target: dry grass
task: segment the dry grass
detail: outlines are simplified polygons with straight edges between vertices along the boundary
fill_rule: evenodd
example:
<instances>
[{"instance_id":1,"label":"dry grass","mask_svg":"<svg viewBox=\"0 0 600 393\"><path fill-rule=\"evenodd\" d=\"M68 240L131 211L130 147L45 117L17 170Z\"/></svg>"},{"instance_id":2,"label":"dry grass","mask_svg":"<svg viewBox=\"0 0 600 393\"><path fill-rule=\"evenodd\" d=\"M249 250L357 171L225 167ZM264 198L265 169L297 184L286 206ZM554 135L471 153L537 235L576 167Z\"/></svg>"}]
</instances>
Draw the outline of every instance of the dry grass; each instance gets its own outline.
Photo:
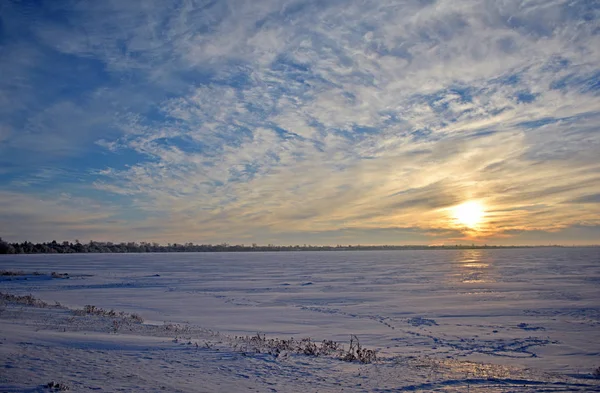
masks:
<instances>
[{"instance_id":1,"label":"dry grass","mask_svg":"<svg viewBox=\"0 0 600 393\"><path fill-rule=\"evenodd\" d=\"M0 299L4 301L19 304L40 308L56 308L67 309L63 306L60 303L56 302L53 305L41 300L34 297L30 294L21 296L0 292Z\"/></svg>"},{"instance_id":2,"label":"dry grass","mask_svg":"<svg viewBox=\"0 0 600 393\"><path fill-rule=\"evenodd\" d=\"M113 310L107 310L91 305L87 305L82 309L71 310L72 313L77 316L94 315L109 318L114 318L112 326L112 330L116 333L125 323L143 323L144 319L140 315L135 313L131 314L123 312L117 312ZM0 300L7 302L39 308L50 308L69 309L57 302L54 304L50 304L34 297L30 294L21 296L0 292Z\"/></svg>"},{"instance_id":3,"label":"dry grass","mask_svg":"<svg viewBox=\"0 0 600 393\"><path fill-rule=\"evenodd\" d=\"M19 276L24 276L29 275L38 276L45 275L42 273L38 272L28 273L21 271L0 270L0 276L6 276L10 277Z\"/></svg>"},{"instance_id":4,"label":"dry grass","mask_svg":"<svg viewBox=\"0 0 600 393\"><path fill-rule=\"evenodd\" d=\"M309 338L304 338L297 340L293 338L288 339L270 338L266 338L266 335L257 334L253 336L236 336L232 339L234 349L245 353L266 353L274 356L278 356L284 353L298 354L317 357L320 356L328 356L337 358L344 361L351 362L357 361L366 364L376 361L376 352L361 346L357 336L353 335L351 337L349 350L345 350L343 345L337 342L329 340L324 340L321 342L316 342Z\"/></svg>"},{"instance_id":5,"label":"dry grass","mask_svg":"<svg viewBox=\"0 0 600 393\"><path fill-rule=\"evenodd\" d=\"M22 271L0 270L0 276L9 277L35 276L47 276L48 274L43 273L36 271L29 273ZM63 273L51 272L50 275L51 278L60 279L66 279L70 278L69 273Z\"/></svg>"},{"instance_id":6,"label":"dry grass","mask_svg":"<svg viewBox=\"0 0 600 393\"><path fill-rule=\"evenodd\" d=\"M258 333L253 336L244 336L226 337L234 349L243 353L263 353L272 355L277 357L283 353L297 354L316 357L321 356L333 357L348 362L358 362L366 364L374 362L378 359L375 350L364 348L356 335L351 335L349 348L346 350L342 344L331 340L324 340L320 342L313 341L311 338L293 339L268 338L263 334ZM80 309L70 310L74 316L86 316L90 315L112 319L111 331L116 333L124 326L134 323L143 323L144 319L138 314L132 313L118 312L112 309L108 310L92 305L87 305ZM69 309L58 303L52 305L30 295L19 296L0 292L0 300L35 307ZM163 328L167 331L185 334L189 332L189 327L166 322Z\"/></svg>"},{"instance_id":7,"label":"dry grass","mask_svg":"<svg viewBox=\"0 0 600 393\"><path fill-rule=\"evenodd\" d=\"M21 276L26 274L22 271L14 271L0 270L0 276Z\"/></svg>"},{"instance_id":8,"label":"dry grass","mask_svg":"<svg viewBox=\"0 0 600 393\"><path fill-rule=\"evenodd\" d=\"M353 334L351 337L349 350L346 352L342 358L342 360L347 361L358 361L362 363L371 363L376 360L376 351L362 347L357 336Z\"/></svg>"},{"instance_id":9,"label":"dry grass","mask_svg":"<svg viewBox=\"0 0 600 393\"><path fill-rule=\"evenodd\" d=\"M66 384L58 382L52 381L44 386L52 391L66 391L70 390L68 386Z\"/></svg>"},{"instance_id":10,"label":"dry grass","mask_svg":"<svg viewBox=\"0 0 600 393\"><path fill-rule=\"evenodd\" d=\"M129 320L133 322L139 323L143 323L144 319L140 315L135 313L131 314L123 312L118 312L112 309L108 310L91 305L87 305L82 309L73 310L73 314L80 316L89 315L93 315L111 318L119 318L125 320Z\"/></svg>"}]
</instances>

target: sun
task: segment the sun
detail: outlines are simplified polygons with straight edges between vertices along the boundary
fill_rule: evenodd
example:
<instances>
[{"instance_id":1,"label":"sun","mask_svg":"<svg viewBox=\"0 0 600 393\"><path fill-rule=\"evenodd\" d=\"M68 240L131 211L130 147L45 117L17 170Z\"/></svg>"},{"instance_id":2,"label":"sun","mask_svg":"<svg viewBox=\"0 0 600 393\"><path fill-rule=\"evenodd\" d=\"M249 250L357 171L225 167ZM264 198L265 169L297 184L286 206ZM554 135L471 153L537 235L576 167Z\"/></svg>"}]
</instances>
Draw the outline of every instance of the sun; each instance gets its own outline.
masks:
<instances>
[{"instance_id":1,"label":"sun","mask_svg":"<svg viewBox=\"0 0 600 393\"><path fill-rule=\"evenodd\" d=\"M455 207L452 210L454 218L459 224L466 226L470 228L476 228L481 222L485 214L484 209L481 203L474 201L469 201Z\"/></svg>"}]
</instances>

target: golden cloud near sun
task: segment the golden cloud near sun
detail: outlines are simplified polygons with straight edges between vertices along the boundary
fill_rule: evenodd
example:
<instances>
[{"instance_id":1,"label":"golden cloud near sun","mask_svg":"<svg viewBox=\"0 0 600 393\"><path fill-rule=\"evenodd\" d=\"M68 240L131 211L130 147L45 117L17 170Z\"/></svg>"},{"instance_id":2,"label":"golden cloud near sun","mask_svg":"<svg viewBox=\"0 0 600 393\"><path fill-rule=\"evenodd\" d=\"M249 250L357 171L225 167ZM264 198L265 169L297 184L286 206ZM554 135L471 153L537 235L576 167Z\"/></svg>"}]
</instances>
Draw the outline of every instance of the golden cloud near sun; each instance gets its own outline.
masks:
<instances>
[{"instance_id":1,"label":"golden cloud near sun","mask_svg":"<svg viewBox=\"0 0 600 393\"><path fill-rule=\"evenodd\" d=\"M485 213L483 205L479 202L475 201L469 201L457 206L452 209L453 216L456 221L460 224L467 227L472 228L476 228L482 221L484 217Z\"/></svg>"}]
</instances>

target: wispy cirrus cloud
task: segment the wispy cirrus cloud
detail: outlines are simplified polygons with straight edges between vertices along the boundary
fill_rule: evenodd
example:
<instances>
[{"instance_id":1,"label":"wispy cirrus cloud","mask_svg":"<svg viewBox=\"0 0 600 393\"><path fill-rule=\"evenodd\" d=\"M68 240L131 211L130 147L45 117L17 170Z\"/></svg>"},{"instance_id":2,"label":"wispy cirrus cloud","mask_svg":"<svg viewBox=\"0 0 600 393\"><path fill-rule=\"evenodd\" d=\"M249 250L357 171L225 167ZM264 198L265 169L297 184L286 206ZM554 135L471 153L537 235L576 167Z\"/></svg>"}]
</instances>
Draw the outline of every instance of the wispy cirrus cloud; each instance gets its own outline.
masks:
<instances>
[{"instance_id":1,"label":"wispy cirrus cloud","mask_svg":"<svg viewBox=\"0 0 600 393\"><path fill-rule=\"evenodd\" d=\"M113 195L115 213L130 217L126 224L157 240L292 242L375 242L378 234L382 243L435 242L477 237L488 242L532 241L522 233L565 233L571 228L600 227L600 210L592 197L600 192L599 80L600 64L599 8L590 2L544 1L414 1L362 2L261 1L241 4L237 2L160 2L45 5L28 10L16 2L3 7L12 20L5 29L12 42L1 47L8 54L24 54L5 64L11 75L0 87L0 98L8 102L6 91L16 92L12 111L3 112L4 129L19 130L0 137L0 147L19 168L53 163L56 167L78 167L82 181L75 187L59 180L56 187L98 201ZM487 223L476 233L456 228L447 209L468 199L482 200L488 208ZM24 195L39 195L53 190L19 188ZM43 74L56 75L56 80L39 81ZM99 234L109 224L97 223ZM50 60L45 65L28 59Z\"/></svg>"}]
</instances>

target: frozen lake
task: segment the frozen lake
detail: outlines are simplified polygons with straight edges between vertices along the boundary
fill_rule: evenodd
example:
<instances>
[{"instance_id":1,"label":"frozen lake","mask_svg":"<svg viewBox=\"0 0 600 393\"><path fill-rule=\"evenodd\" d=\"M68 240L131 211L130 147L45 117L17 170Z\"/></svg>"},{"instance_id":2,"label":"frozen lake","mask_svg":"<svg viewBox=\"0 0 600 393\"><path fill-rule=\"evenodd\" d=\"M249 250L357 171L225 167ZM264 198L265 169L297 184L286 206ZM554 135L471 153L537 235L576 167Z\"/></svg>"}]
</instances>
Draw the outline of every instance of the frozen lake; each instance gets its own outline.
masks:
<instances>
[{"instance_id":1,"label":"frozen lake","mask_svg":"<svg viewBox=\"0 0 600 393\"><path fill-rule=\"evenodd\" d=\"M1 279L0 291L18 294L30 293L42 299L79 307L88 304L141 314L147 321L188 323L231 334L260 332L279 337L307 337L347 341L350 334L358 334L363 344L377 349L381 355L433 355L438 357L534 367L548 371L579 372L600 366L600 248L537 248L530 249L407 251L242 253L21 255L0 257L0 269L68 273L71 279L51 280L45 278Z\"/></svg>"}]
</instances>

